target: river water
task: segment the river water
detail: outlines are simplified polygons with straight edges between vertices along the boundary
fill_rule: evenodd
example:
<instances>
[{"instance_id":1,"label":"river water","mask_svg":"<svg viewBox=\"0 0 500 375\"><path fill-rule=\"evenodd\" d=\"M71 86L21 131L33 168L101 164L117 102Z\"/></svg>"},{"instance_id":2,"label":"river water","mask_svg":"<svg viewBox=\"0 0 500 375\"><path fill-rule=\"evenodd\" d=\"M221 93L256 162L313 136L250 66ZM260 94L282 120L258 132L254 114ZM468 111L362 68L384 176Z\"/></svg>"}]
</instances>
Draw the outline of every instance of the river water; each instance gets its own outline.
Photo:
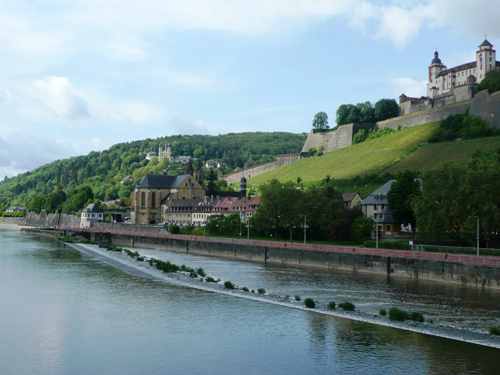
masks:
<instances>
[{"instance_id":1,"label":"river water","mask_svg":"<svg viewBox=\"0 0 500 375\"><path fill-rule=\"evenodd\" d=\"M499 374L498 350L419 335L231 297L173 286L127 274L52 241L42 240L11 230L0 230L0 371L1 375L52 374L335 374ZM270 291L293 295L312 296L320 300L353 300L364 312L399 303L413 305L447 324L462 316L458 323L480 329L486 322L495 321L499 309L498 294L463 290L456 288L423 284L419 289L411 283L388 283L384 278L326 273L276 267L263 267L256 264L149 251L155 256L205 268L209 273L251 288L264 287Z\"/></svg>"}]
</instances>

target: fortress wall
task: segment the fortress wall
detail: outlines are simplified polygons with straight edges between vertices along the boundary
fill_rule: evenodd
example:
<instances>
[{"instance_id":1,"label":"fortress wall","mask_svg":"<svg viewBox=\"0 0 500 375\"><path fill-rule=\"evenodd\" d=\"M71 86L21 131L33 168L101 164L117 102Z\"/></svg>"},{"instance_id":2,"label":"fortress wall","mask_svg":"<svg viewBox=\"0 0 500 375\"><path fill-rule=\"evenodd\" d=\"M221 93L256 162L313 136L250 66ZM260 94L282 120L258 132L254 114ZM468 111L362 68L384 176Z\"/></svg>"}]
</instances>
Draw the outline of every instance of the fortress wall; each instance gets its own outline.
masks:
<instances>
[{"instance_id":1,"label":"fortress wall","mask_svg":"<svg viewBox=\"0 0 500 375\"><path fill-rule=\"evenodd\" d=\"M276 160L272 162L256 166L245 170L244 175L249 179L259 175L275 169L282 166L291 164L298 159L299 155L285 155L281 156L278 156ZM242 176L243 171L239 171L228 175L224 177L224 180L229 183L234 183L239 182Z\"/></svg>"},{"instance_id":2,"label":"fortress wall","mask_svg":"<svg viewBox=\"0 0 500 375\"><path fill-rule=\"evenodd\" d=\"M381 129L388 128L397 130L399 128L407 128L422 125L428 123L441 121L451 115L465 113L468 109L470 105L470 100L465 102L459 103L426 112L418 112L383 121L377 123L377 128Z\"/></svg>"},{"instance_id":3,"label":"fortress wall","mask_svg":"<svg viewBox=\"0 0 500 375\"><path fill-rule=\"evenodd\" d=\"M313 149L319 150L323 148L324 152L334 151L333 150L351 146L354 130L354 124L345 124L337 127L335 130L321 133L309 133L301 153L306 153Z\"/></svg>"},{"instance_id":4,"label":"fortress wall","mask_svg":"<svg viewBox=\"0 0 500 375\"><path fill-rule=\"evenodd\" d=\"M411 127L429 123L441 121L451 115L460 114L465 113L468 109L470 114L480 117L487 122L494 128L500 129L500 91L492 94L485 90L478 93L470 100L464 100L458 103L446 105L427 111L416 112L376 123L379 129L388 128L394 129ZM456 100L462 99L471 97L466 86L455 89Z\"/></svg>"},{"instance_id":5,"label":"fortress wall","mask_svg":"<svg viewBox=\"0 0 500 375\"><path fill-rule=\"evenodd\" d=\"M500 130L500 92L494 93L490 95L487 90L479 92L472 101L470 108L470 114L481 117L481 118L489 123L493 127Z\"/></svg>"}]
</instances>

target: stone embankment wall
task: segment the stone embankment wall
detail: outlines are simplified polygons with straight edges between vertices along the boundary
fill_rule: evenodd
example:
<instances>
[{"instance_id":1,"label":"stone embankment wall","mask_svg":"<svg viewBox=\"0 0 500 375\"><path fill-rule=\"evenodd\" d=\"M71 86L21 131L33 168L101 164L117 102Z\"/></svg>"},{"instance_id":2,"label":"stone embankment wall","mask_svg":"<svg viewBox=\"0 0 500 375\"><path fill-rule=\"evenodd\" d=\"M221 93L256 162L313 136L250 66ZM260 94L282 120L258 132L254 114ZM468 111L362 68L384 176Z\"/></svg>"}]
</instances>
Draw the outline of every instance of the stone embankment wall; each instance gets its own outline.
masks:
<instances>
[{"instance_id":1,"label":"stone embankment wall","mask_svg":"<svg viewBox=\"0 0 500 375\"><path fill-rule=\"evenodd\" d=\"M74 227L78 228L80 225L80 217L74 215L62 214L32 213L28 213L24 219L24 225L43 228L54 228L58 226Z\"/></svg>"},{"instance_id":2,"label":"stone embankment wall","mask_svg":"<svg viewBox=\"0 0 500 375\"><path fill-rule=\"evenodd\" d=\"M425 257L421 259L414 258L412 254L401 254L406 252L377 249L373 249L371 254L353 249L345 249L345 251L329 251L325 249L303 249L282 244L282 247L273 242L267 246L256 246L252 244L245 245L233 243L210 242L191 240L162 240L138 239L132 242L129 237L113 237L113 242L117 245L169 250L190 254L264 263L265 264L312 268L326 270L338 270L365 273L382 274L392 277L452 283L472 287L484 287L500 289L500 258L497 267L481 266L461 263L460 259L446 261L438 256L434 259Z\"/></svg>"},{"instance_id":3,"label":"stone embankment wall","mask_svg":"<svg viewBox=\"0 0 500 375\"><path fill-rule=\"evenodd\" d=\"M59 229L81 234L100 241L110 241L118 245L141 248L154 248L193 254L290 266L316 268L327 271L336 269L354 272L362 272L387 275L387 277L401 277L419 280L431 280L458 284L474 287L500 288L500 256L479 256L393 250L350 247L255 240L234 239L179 235L172 235L159 228L122 225L103 224L84 231L73 227L59 227Z\"/></svg>"},{"instance_id":4,"label":"stone embankment wall","mask_svg":"<svg viewBox=\"0 0 500 375\"><path fill-rule=\"evenodd\" d=\"M299 155L295 154L289 154L287 155L279 155L275 161L257 166L252 168L246 169L243 171L233 173L228 175L224 177L224 180L229 183L234 183L239 182L243 174L247 179L248 179L273 170L282 166L291 164L299 158Z\"/></svg>"}]
</instances>

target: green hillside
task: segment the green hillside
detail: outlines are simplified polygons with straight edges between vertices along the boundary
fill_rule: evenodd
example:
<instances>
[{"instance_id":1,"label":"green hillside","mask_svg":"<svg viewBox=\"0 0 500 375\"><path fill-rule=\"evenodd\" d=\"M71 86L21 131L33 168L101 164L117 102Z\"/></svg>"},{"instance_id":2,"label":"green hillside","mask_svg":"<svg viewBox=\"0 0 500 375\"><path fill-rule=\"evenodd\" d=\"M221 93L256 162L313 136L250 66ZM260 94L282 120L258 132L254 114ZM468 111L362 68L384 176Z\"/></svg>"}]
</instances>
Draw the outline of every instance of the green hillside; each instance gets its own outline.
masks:
<instances>
[{"instance_id":1,"label":"green hillside","mask_svg":"<svg viewBox=\"0 0 500 375\"><path fill-rule=\"evenodd\" d=\"M87 155L56 161L40 167L34 170L0 182L0 208L13 204L25 205L36 196L42 198L55 192L63 191L68 198L85 188L90 187L91 193L84 196L100 200L122 199L126 200L138 180L148 173L182 173L185 167L164 161L160 163L155 159L149 161L144 158L148 152L157 151L160 145L171 144L174 156L185 155L198 158L193 167L198 170L206 160L218 160L223 163L223 173L245 166L272 161L277 154L299 153L305 140L305 135L280 132L271 133L255 132L253 133L236 133L214 136L202 135L165 137L118 144L101 152L92 152ZM71 209L78 209L82 202L71 206Z\"/></svg>"},{"instance_id":2,"label":"green hillside","mask_svg":"<svg viewBox=\"0 0 500 375\"><path fill-rule=\"evenodd\" d=\"M380 175L386 173L395 173L407 169L420 171L438 168L447 163L466 163L476 151L484 151L500 149L500 137L479 138L470 140L435 143L426 143L439 125L435 124L428 124L412 128L405 129L343 149L333 151L322 156L303 159L291 165L255 177L251 182L255 187L275 178L282 181L301 179L307 184L318 181L327 176L341 180L345 180L370 175ZM368 190L373 186L367 186Z\"/></svg>"}]
</instances>

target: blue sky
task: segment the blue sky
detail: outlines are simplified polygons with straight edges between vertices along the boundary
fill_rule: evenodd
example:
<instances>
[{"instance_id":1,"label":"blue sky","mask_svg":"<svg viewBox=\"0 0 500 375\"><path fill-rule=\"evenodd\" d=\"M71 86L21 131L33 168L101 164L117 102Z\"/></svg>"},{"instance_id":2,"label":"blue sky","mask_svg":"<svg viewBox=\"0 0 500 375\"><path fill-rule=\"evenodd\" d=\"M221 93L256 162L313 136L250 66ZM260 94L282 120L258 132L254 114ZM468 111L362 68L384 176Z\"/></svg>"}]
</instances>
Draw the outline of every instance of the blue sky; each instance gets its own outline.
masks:
<instances>
[{"instance_id":1,"label":"blue sky","mask_svg":"<svg viewBox=\"0 0 500 375\"><path fill-rule=\"evenodd\" d=\"M411 0L407 1L355 0L143 0L139 2L132 0L0 0L0 43L2 50L0 85L0 176L10 176L56 159L103 149L118 142L175 134L214 134L245 131L308 131L314 113L321 110L328 112L333 122L338 105L388 97L396 98L403 92L413 95L423 95L428 66L435 48L439 50L444 63L450 66L473 60L475 50L486 34L494 44L500 43L500 0Z\"/></svg>"}]
</instances>

